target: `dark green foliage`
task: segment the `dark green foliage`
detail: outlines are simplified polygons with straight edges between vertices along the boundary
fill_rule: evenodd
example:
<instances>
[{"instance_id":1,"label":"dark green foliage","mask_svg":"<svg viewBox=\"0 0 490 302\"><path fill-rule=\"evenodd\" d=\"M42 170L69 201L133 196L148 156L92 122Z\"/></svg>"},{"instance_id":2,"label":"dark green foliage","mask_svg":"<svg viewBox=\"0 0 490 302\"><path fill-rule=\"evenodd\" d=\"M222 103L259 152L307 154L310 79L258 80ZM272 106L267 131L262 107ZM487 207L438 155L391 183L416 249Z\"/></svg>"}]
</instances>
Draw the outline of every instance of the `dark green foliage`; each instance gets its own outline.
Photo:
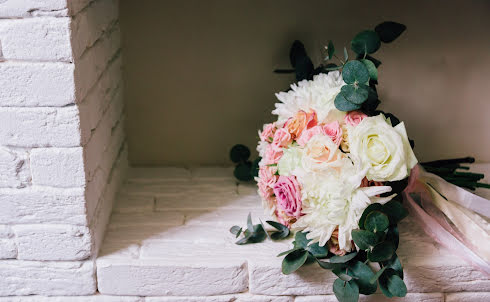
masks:
<instances>
[{"instance_id":1,"label":"dark green foliage","mask_svg":"<svg viewBox=\"0 0 490 302\"><path fill-rule=\"evenodd\" d=\"M232 162L237 163L244 162L248 160L251 154L249 148L244 145L240 144L236 144L238 145L233 146L231 150L230 151L230 158Z\"/></svg>"},{"instance_id":2,"label":"dark green foliage","mask_svg":"<svg viewBox=\"0 0 490 302\"><path fill-rule=\"evenodd\" d=\"M266 221L267 223L278 230L278 231L271 234L271 239L276 240L284 239L285 238L289 236L290 232L289 228L286 226L277 222L273 221Z\"/></svg>"},{"instance_id":3,"label":"dark green foliage","mask_svg":"<svg viewBox=\"0 0 490 302\"><path fill-rule=\"evenodd\" d=\"M346 282L339 278L334 281L333 286L333 290L335 295L339 302L357 302L359 298L359 288L357 284L353 281L350 281Z\"/></svg>"},{"instance_id":4,"label":"dark green foliage","mask_svg":"<svg viewBox=\"0 0 490 302\"><path fill-rule=\"evenodd\" d=\"M375 31L378 35L380 39L383 43L389 43L393 41L397 38L406 30L406 26L402 24L395 22L389 21L387 21L380 24L375 27Z\"/></svg>"},{"instance_id":5,"label":"dark green foliage","mask_svg":"<svg viewBox=\"0 0 490 302\"><path fill-rule=\"evenodd\" d=\"M351 48L355 53L360 54L371 54L375 52L379 49L380 45L380 39L378 35L375 31L370 30L366 30L359 33L355 36L351 42Z\"/></svg>"}]
</instances>

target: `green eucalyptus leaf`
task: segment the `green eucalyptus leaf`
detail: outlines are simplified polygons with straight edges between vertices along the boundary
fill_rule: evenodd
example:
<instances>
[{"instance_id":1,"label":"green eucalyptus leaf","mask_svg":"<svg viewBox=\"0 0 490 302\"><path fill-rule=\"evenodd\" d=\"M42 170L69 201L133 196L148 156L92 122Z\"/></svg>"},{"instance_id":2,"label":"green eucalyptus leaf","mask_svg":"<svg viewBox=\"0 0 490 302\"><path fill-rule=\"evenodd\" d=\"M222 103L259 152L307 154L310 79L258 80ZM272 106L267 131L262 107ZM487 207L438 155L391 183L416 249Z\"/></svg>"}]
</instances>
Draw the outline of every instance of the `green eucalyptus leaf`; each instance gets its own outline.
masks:
<instances>
[{"instance_id":1,"label":"green eucalyptus leaf","mask_svg":"<svg viewBox=\"0 0 490 302\"><path fill-rule=\"evenodd\" d=\"M316 258L323 258L328 256L328 250L326 246L319 246L318 242L313 244L311 244L306 247L306 250L311 253L311 255L315 257Z\"/></svg>"},{"instance_id":2,"label":"green eucalyptus leaf","mask_svg":"<svg viewBox=\"0 0 490 302\"><path fill-rule=\"evenodd\" d=\"M390 292L393 296L400 297L402 297L406 296L407 292L407 288L403 280L397 275L393 275L388 278L387 283L387 287Z\"/></svg>"},{"instance_id":3,"label":"green eucalyptus leaf","mask_svg":"<svg viewBox=\"0 0 490 302\"><path fill-rule=\"evenodd\" d=\"M230 228L230 233L231 233L236 236L237 239L238 237L241 233L242 232L242 228L239 226L235 225Z\"/></svg>"},{"instance_id":4,"label":"green eucalyptus leaf","mask_svg":"<svg viewBox=\"0 0 490 302\"><path fill-rule=\"evenodd\" d=\"M371 213L372 211L376 210L380 210L382 209L382 205L378 203L372 203L374 204L370 204L363 212L359 221L359 227L364 230L364 226L367 215Z\"/></svg>"},{"instance_id":5,"label":"green eucalyptus leaf","mask_svg":"<svg viewBox=\"0 0 490 302\"><path fill-rule=\"evenodd\" d=\"M375 233L378 232L383 232L388 228L389 224L389 220L387 215L379 211L375 210L368 214L365 221L364 225L365 229Z\"/></svg>"},{"instance_id":6,"label":"green eucalyptus leaf","mask_svg":"<svg viewBox=\"0 0 490 302\"><path fill-rule=\"evenodd\" d=\"M368 70L370 79L373 80L378 80L378 74L377 69L374 63L371 61L367 59L361 59L361 62L365 65Z\"/></svg>"},{"instance_id":7,"label":"green eucalyptus leaf","mask_svg":"<svg viewBox=\"0 0 490 302\"><path fill-rule=\"evenodd\" d=\"M334 64L327 64L324 69L324 70L329 71L333 71L341 69L344 66L340 65L342 66L338 66Z\"/></svg>"},{"instance_id":8,"label":"green eucalyptus leaf","mask_svg":"<svg viewBox=\"0 0 490 302\"><path fill-rule=\"evenodd\" d=\"M350 111L357 110L361 108L361 106L348 101L343 95L342 93L339 93L336 97L334 101L335 107L340 111Z\"/></svg>"},{"instance_id":9,"label":"green eucalyptus leaf","mask_svg":"<svg viewBox=\"0 0 490 302\"><path fill-rule=\"evenodd\" d=\"M289 228L286 226L280 223L273 221L266 221L267 223L279 231L271 234L271 238L274 240L278 240L283 239L289 236L290 232Z\"/></svg>"},{"instance_id":10,"label":"green eucalyptus leaf","mask_svg":"<svg viewBox=\"0 0 490 302\"><path fill-rule=\"evenodd\" d=\"M295 233L295 239L293 242L294 247L300 247L304 249L306 249L310 240L306 238L306 233L299 231Z\"/></svg>"},{"instance_id":11,"label":"green eucalyptus leaf","mask_svg":"<svg viewBox=\"0 0 490 302\"><path fill-rule=\"evenodd\" d=\"M254 230L254 226L252 222L251 213L249 213L247 217L247 230L251 232L255 231Z\"/></svg>"},{"instance_id":12,"label":"green eucalyptus leaf","mask_svg":"<svg viewBox=\"0 0 490 302\"><path fill-rule=\"evenodd\" d=\"M371 61L375 66L377 68L382 64L379 60L369 55L359 54L355 57L358 59L367 59Z\"/></svg>"},{"instance_id":13,"label":"green eucalyptus leaf","mask_svg":"<svg viewBox=\"0 0 490 302\"><path fill-rule=\"evenodd\" d=\"M256 243L263 242L267 237L267 233L261 224L256 224L258 225L254 225L254 231L248 240L248 243Z\"/></svg>"},{"instance_id":14,"label":"green eucalyptus leaf","mask_svg":"<svg viewBox=\"0 0 490 302\"><path fill-rule=\"evenodd\" d=\"M353 277L345 273L341 272L336 272L336 270L332 271L343 281L350 281L354 278Z\"/></svg>"},{"instance_id":15,"label":"green eucalyptus leaf","mask_svg":"<svg viewBox=\"0 0 490 302\"><path fill-rule=\"evenodd\" d=\"M308 252L304 250L298 250L288 254L283 260L282 265L282 270L283 274L287 275L292 273L301 267L306 261L308 257Z\"/></svg>"},{"instance_id":16,"label":"green eucalyptus leaf","mask_svg":"<svg viewBox=\"0 0 490 302\"><path fill-rule=\"evenodd\" d=\"M344 58L345 62L347 62L349 57L348 54L346 47L344 47Z\"/></svg>"},{"instance_id":17,"label":"green eucalyptus leaf","mask_svg":"<svg viewBox=\"0 0 490 302\"><path fill-rule=\"evenodd\" d=\"M397 223L403 219L408 216L408 212L399 201L393 199L393 200L390 201L383 205L383 212L389 215L390 223L392 225L398 224Z\"/></svg>"},{"instance_id":18,"label":"green eucalyptus leaf","mask_svg":"<svg viewBox=\"0 0 490 302\"><path fill-rule=\"evenodd\" d=\"M380 24L375 27L375 31L378 35L381 41L385 43L389 43L393 41L397 38L406 30L406 26L402 24L390 21L387 21Z\"/></svg>"},{"instance_id":19,"label":"green eucalyptus leaf","mask_svg":"<svg viewBox=\"0 0 490 302\"><path fill-rule=\"evenodd\" d=\"M351 260L355 257L357 256L357 252L352 252L348 254L343 256L333 256L329 259L331 263L345 263Z\"/></svg>"},{"instance_id":20,"label":"green eucalyptus leaf","mask_svg":"<svg viewBox=\"0 0 490 302\"><path fill-rule=\"evenodd\" d=\"M393 243L389 241L384 241L374 246L371 251L368 252L368 257L369 261L374 262L379 262L386 261L392 258L393 255L395 251L395 247Z\"/></svg>"},{"instance_id":21,"label":"green eucalyptus leaf","mask_svg":"<svg viewBox=\"0 0 490 302\"><path fill-rule=\"evenodd\" d=\"M234 177L241 181L250 181L253 179L251 171L252 165L252 163L250 162L241 162L236 166L234 170Z\"/></svg>"},{"instance_id":22,"label":"green eucalyptus leaf","mask_svg":"<svg viewBox=\"0 0 490 302\"><path fill-rule=\"evenodd\" d=\"M324 269L333 270L335 270L339 272L344 269L346 268L345 264L341 263L333 263L325 261L320 261L322 260L317 259L317 263Z\"/></svg>"},{"instance_id":23,"label":"green eucalyptus leaf","mask_svg":"<svg viewBox=\"0 0 490 302\"><path fill-rule=\"evenodd\" d=\"M377 283L370 283L371 280L375 275L369 267L369 266L362 262L358 261L349 266L349 274L357 278L355 281L359 287L359 291L361 294L368 295L375 293L377 289Z\"/></svg>"},{"instance_id":24,"label":"green eucalyptus leaf","mask_svg":"<svg viewBox=\"0 0 490 302\"><path fill-rule=\"evenodd\" d=\"M348 282L343 281L339 278L334 281L333 286L333 290L336 297L339 302L357 302L359 298L359 289L356 283L352 281Z\"/></svg>"},{"instance_id":25,"label":"green eucalyptus leaf","mask_svg":"<svg viewBox=\"0 0 490 302\"><path fill-rule=\"evenodd\" d=\"M263 158L259 157L254 160L252 165L251 174L252 178L257 177L258 177L259 167L259 163L262 159Z\"/></svg>"},{"instance_id":26,"label":"green eucalyptus leaf","mask_svg":"<svg viewBox=\"0 0 490 302\"><path fill-rule=\"evenodd\" d=\"M353 230L351 234L355 244L362 250L367 250L371 248L376 245L377 240L375 234L369 231L365 230Z\"/></svg>"},{"instance_id":27,"label":"green eucalyptus leaf","mask_svg":"<svg viewBox=\"0 0 490 302\"><path fill-rule=\"evenodd\" d=\"M395 249L397 249L399 244L399 234L397 226L396 225L394 226L390 226L386 234L385 240L393 242Z\"/></svg>"},{"instance_id":28,"label":"green eucalyptus leaf","mask_svg":"<svg viewBox=\"0 0 490 302\"><path fill-rule=\"evenodd\" d=\"M277 257L280 257L288 254L292 252L300 250L304 250L304 249L297 247L299 248L294 248L280 253L280 254L277 255Z\"/></svg>"},{"instance_id":29,"label":"green eucalyptus leaf","mask_svg":"<svg viewBox=\"0 0 490 302\"><path fill-rule=\"evenodd\" d=\"M328 53L328 59L332 59L332 58L335 53L335 48L333 42L330 40L328 43L327 49Z\"/></svg>"},{"instance_id":30,"label":"green eucalyptus leaf","mask_svg":"<svg viewBox=\"0 0 490 302\"><path fill-rule=\"evenodd\" d=\"M387 268L388 267L384 267L382 268L376 272L370 280L370 283L376 284L376 282L378 279Z\"/></svg>"},{"instance_id":31,"label":"green eucalyptus leaf","mask_svg":"<svg viewBox=\"0 0 490 302\"><path fill-rule=\"evenodd\" d=\"M251 152L250 152L249 148L244 145L240 144L236 144L238 145L233 146L231 150L230 151L230 158L232 162L237 163L247 161L250 156Z\"/></svg>"},{"instance_id":32,"label":"green eucalyptus leaf","mask_svg":"<svg viewBox=\"0 0 490 302\"><path fill-rule=\"evenodd\" d=\"M365 65L361 62L357 60L353 60L346 63L343 68L342 73L343 79L345 83L350 84L358 83L361 84L367 83L369 80L369 74L368 70Z\"/></svg>"},{"instance_id":33,"label":"green eucalyptus leaf","mask_svg":"<svg viewBox=\"0 0 490 302\"><path fill-rule=\"evenodd\" d=\"M341 93L347 101L357 105L361 105L363 102L367 100L369 92L369 88L367 85L361 84L356 85L348 84L350 85L345 85L341 87Z\"/></svg>"},{"instance_id":34,"label":"green eucalyptus leaf","mask_svg":"<svg viewBox=\"0 0 490 302\"><path fill-rule=\"evenodd\" d=\"M403 271L403 267L396 253L395 252L393 256L390 260L382 262L383 267L390 268L394 270L397 274L399 277L403 279L404 275Z\"/></svg>"},{"instance_id":35,"label":"green eucalyptus leaf","mask_svg":"<svg viewBox=\"0 0 490 302\"><path fill-rule=\"evenodd\" d=\"M358 54L370 54L375 52L379 49L380 45L380 39L378 35L375 31L370 30L366 30L357 34L351 42L351 49Z\"/></svg>"}]
</instances>

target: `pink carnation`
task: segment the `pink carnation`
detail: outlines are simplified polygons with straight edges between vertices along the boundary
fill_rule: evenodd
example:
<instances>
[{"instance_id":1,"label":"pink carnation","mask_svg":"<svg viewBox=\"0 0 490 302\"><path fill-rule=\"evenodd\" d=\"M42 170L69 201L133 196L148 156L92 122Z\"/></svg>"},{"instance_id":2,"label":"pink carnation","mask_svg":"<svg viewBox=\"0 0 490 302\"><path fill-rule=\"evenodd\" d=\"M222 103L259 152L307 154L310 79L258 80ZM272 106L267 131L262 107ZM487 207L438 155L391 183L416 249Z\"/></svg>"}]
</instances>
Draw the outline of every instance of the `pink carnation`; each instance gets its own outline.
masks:
<instances>
[{"instance_id":1,"label":"pink carnation","mask_svg":"<svg viewBox=\"0 0 490 302\"><path fill-rule=\"evenodd\" d=\"M277 205L279 209L283 211L288 216L299 218L301 214L301 209L302 205L300 185L299 184L294 176L280 176L274 186L273 190L277 201Z\"/></svg>"},{"instance_id":2,"label":"pink carnation","mask_svg":"<svg viewBox=\"0 0 490 302\"><path fill-rule=\"evenodd\" d=\"M275 123L268 123L270 124L265 124L263 127L263 129L260 133L259 131L259 136L262 142L263 141L270 142L274 136L274 131L275 133L276 129Z\"/></svg>"},{"instance_id":3,"label":"pink carnation","mask_svg":"<svg viewBox=\"0 0 490 302\"><path fill-rule=\"evenodd\" d=\"M279 128L275 133L272 144L276 149L280 149L287 146L288 145L292 142L292 138L290 133L289 132L289 131L284 128Z\"/></svg>"},{"instance_id":4,"label":"pink carnation","mask_svg":"<svg viewBox=\"0 0 490 302\"><path fill-rule=\"evenodd\" d=\"M305 146L306 144L314 135L319 134L324 134L324 131L322 127L320 126L315 126L310 129L303 131L301 135L296 141L300 146Z\"/></svg>"},{"instance_id":5,"label":"pink carnation","mask_svg":"<svg viewBox=\"0 0 490 302\"><path fill-rule=\"evenodd\" d=\"M268 145L266 148L264 160L266 165L277 164L282 156L283 155L283 151L274 147L273 145Z\"/></svg>"},{"instance_id":6,"label":"pink carnation","mask_svg":"<svg viewBox=\"0 0 490 302\"><path fill-rule=\"evenodd\" d=\"M342 130L338 121L337 121L330 123L323 126L324 133L331 138L334 143L338 146L339 146L342 140L342 134L343 134Z\"/></svg>"},{"instance_id":7,"label":"pink carnation","mask_svg":"<svg viewBox=\"0 0 490 302\"><path fill-rule=\"evenodd\" d=\"M352 126L357 126L363 119L367 117L367 115L360 111L350 111L344 118L345 123Z\"/></svg>"}]
</instances>

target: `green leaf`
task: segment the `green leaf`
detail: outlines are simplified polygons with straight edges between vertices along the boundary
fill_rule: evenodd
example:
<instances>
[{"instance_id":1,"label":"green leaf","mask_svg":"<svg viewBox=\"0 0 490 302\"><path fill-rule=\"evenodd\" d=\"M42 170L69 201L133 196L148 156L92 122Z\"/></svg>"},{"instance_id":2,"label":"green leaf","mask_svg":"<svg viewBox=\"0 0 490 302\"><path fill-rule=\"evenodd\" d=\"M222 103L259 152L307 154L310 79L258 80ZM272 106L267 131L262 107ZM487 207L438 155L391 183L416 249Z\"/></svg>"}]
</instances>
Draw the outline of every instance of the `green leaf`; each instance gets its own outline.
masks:
<instances>
[{"instance_id":1,"label":"green leaf","mask_svg":"<svg viewBox=\"0 0 490 302\"><path fill-rule=\"evenodd\" d=\"M397 226L396 225L394 226L390 226L386 234L385 240L393 242L395 249L397 249L399 244L399 234Z\"/></svg>"},{"instance_id":2,"label":"green leaf","mask_svg":"<svg viewBox=\"0 0 490 302\"><path fill-rule=\"evenodd\" d=\"M278 240L283 239L289 236L290 232L289 228L286 226L280 223L273 221L266 221L267 223L279 231L271 234L271 238L274 240Z\"/></svg>"},{"instance_id":3,"label":"green leaf","mask_svg":"<svg viewBox=\"0 0 490 302\"><path fill-rule=\"evenodd\" d=\"M395 251L395 247L393 243L389 241L384 241L374 246L371 251L368 252L368 257L369 261L374 262L378 262L385 261L391 259Z\"/></svg>"},{"instance_id":4,"label":"green leaf","mask_svg":"<svg viewBox=\"0 0 490 302\"><path fill-rule=\"evenodd\" d=\"M333 256L329 259L331 263L345 263L353 259L357 254L357 252L352 252L348 254L343 256Z\"/></svg>"},{"instance_id":5,"label":"green leaf","mask_svg":"<svg viewBox=\"0 0 490 302\"><path fill-rule=\"evenodd\" d=\"M243 181L249 181L253 179L252 177L251 170L252 163L250 162L241 162L236 166L234 171L234 175L238 180Z\"/></svg>"},{"instance_id":6,"label":"green leaf","mask_svg":"<svg viewBox=\"0 0 490 302\"><path fill-rule=\"evenodd\" d=\"M288 254L283 260L282 265L282 270L283 274L287 275L292 273L301 267L306 261L308 257L308 252L304 250L298 250Z\"/></svg>"},{"instance_id":7,"label":"green leaf","mask_svg":"<svg viewBox=\"0 0 490 302\"><path fill-rule=\"evenodd\" d=\"M359 298L359 289L356 283L352 281L346 282L342 280L339 278L334 281L333 288L334 293L336 297L339 302L357 302Z\"/></svg>"},{"instance_id":8,"label":"green leaf","mask_svg":"<svg viewBox=\"0 0 490 302\"><path fill-rule=\"evenodd\" d=\"M402 265L396 253L395 252L393 256L390 260L382 262L383 267L390 268L394 270L397 274L397 275L403 279L404 276L403 269Z\"/></svg>"},{"instance_id":9,"label":"green leaf","mask_svg":"<svg viewBox=\"0 0 490 302\"><path fill-rule=\"evenodd\" d=\"M388 267L384 267L382 268L376 272L370 280L370 284L371 283L375 284L378 279L387 268Z\"/></svg>"},{"instance_id":10,"label":"green leaf","mask_svg":"<svg viewBox=\"0 0 490 302\"><path fill-rule=\"evenodd\" d=\"M323 258L328 256L328 250L326 246L319 246L318 242L313 244L311 244L306 247L306 250L311 253L311 255L315 257L316 258Z\"/></svg>"},{"instance_id":11,"label":"green leaf","mask_svg":"<svg viewBox=\"0 0 490 302\"><path fill-rule=\"evenodd\" d=\"M259 167L259 163L262 159L263 158L259 157L254 160L252 165L251 174L252 178L257 177L258 177Z\"/></svg>"},{"instance_id":12,"label":"green leaf","mask_svg":"<svg viewBox=\"0 0 490 302\"><path fill-rule=\"evenodd\" d=\"M374 63L371 61L367 59L361 59L361 62L365 65L368 70L370 79L373 80L378 80L378 74L377 69Z\"/></svg>"},{"instance_id":13,"label":"green leaf","mask_svg":"<svg viewBox=\"0 0 490 302\"><path fill-rule=\"evenodd\" d=\"M299 231L295 233L295 239L293 242L294 247L300 247L304 249L306 249L308 244L310 240L306 238L306 233Z\"/></svg>"},{"instance_id":14,"label":"green leaf","mask_svg":"<svg viewBox=\"0 0 490 302\"><path fill-rule=\"evenodd\" d=\"M237 237L235 238L238 238L242 231L242 228L239 226L235 226L237 225L230 227L230 233L231 233Z\"/></svg>"},{"instance_id":15,"label":"green leaf","mask_svg":"<svg viewBox=\"0 0 490 302\"><path fill-rule=\"evenodd\" d=\"M253 232L254 230L254 226L252 222L251 213L249 213L247 219L247 229L248 231Z\"/></svg>"},{"instance_id":16,"label":"green leaf","mask_svg":"<svg viewBox=\"0 0 490 302\"><path fill-rule=\"evenodd\" d=\"M349 57L348 54L346 47L344 47L344 58L345 62L347 62Z\"/></svg>"},{"instance_id":17,"label":"green leaf","mask_svg":"<svg viewBox=\"0 0 490 302\"><path fill-rule=\"evenodd\" d=\"M363 84L367 83L369 79L369 73L365 65L361 62L357 60L353 60L346 63L343 68L342 73L343 78L344 82L348 84L352 84L356 83Z\"/></svg>"},{"instance_id":18,"label":"green leaf","mask_svg":"<svg viewBox=\"0 0 490 302\"><path fill-rule=\"evenodd\" d=\"M332 58L335 53L335 48L333 42L330 40L328 43L327 49L328 53L328 59L332 59Z\"/></svg>"},{"instance_id":19,"label":"green leaf","mask_svg":"<svg viewBox=\"0 0 490 302\"><path fill-rule=\"evenodd\" d=\"M395 200L392 200L383 205L383 212L387 214L389 217L391 226L396 224L403 219L408 216L408 212L399 201Z\"/></svg>"},{"instance_id":20,"label":"green leaf","mask_svg":"<svg viewBox=\"0 0 490 302\"><path fill-rule=\"evenodd\" d=\"M375 31L378 35L381 41L385 43L389 43L393 41L397 38L406 30L406 26L402 24L390 21L387 21L380 24L375 27Z\"/></svg>"},{"instance_id":21,"label":"green leaf","mask_svg":"<svg viewBox=\"0 0 490 302\"><path fill-rule=\"evenodd\" d=\"M344 97L342 93L339 93L336 97L334 101L335 107L340 111L350 111L357 110L361 108L361 106L350 102Z\"/></svg>"},{"instance_id":22,"label":"green leaf","mask_svg":"<svg viewBox=\"0 0 490 302\"><path fill-rule=\"evenodd\" d=\"M375 234L369 231L365 230L353 230L351 234L354 241L357 246L362 250L367 250L371 248L376 245L377 240Z\"/></svg>"},{"instance_id":23,"label":"green leaf","mask_svg":"<svg viewBox=\"0 0 490 302\"><path fill-rule=\"evenodd\" d=\"M389 224L389 220L387 215L379 211L373 211L367 215L364 225L365 229L375 233L378 232L383 232L388 228Z\"/></svg>"},{"instance_id":24,"label":"green leaf","mask_svg":"<svg viewBox=\"0 0 490 302\"><path fill-rule=\"evenodd\" d=\"M277 255L277 257L280 257L288 254L292 252L300 250L304 250L304 249L297 247L299 248L294 248L280 253L280 254Z\"/></svg>"},{"instance_id":25,"label":"green leaf","mask_svg":"<svg viewBox=\"0 0 490 302\"><path fill-rule=\"evenodd\" d=\"M262 242L266 239L267 235L267 233L261 224L256 224L258 225L254 225L254 231L248 240L248 243L257 243Z\"/></svg>"},{"instance_id":26,"label":"green leaf","mask_svg":"<svg viewBox=\"0 0 490 302\"><path fill-rule=\"evenodd\" d=\"M368 86L363 84L353 85L349 84L351 85L345 85L341 87L341 93L347 101L357 105L361 105L363 102L367 100L368 96L368 91L369 87Z\"/></svg>"},{"instance_id":27,"label":"green leaf","mask_svg":"<svg viewBox=\"0 0 490 302\"><path fill-rule=\"evenodd\" d=\"M329 71L333 71L341 69L344 66L340 65L342 66L338 66L334 64L327 64L324 69L324 70Z\"/></svg>"},{"instance_id":28,"label":"green leaf","mask_svg":"<svg viewBox=\"0 0 490 302\"><path fill-rule=\"evenodd\" d=\"M371 213L372 211L376 210L380 210L382 209L382 205L378 203L372 203L374 204L370 204L363 212L359 221L359 227L364 230L364 226L367 215Z\"/></svg>"},{"instance_id":29,"label":"green leaf","mask_svg":"<svg viewBox=\"0 0 490 302\"><path fill-rule=\"evenodd\" d=\"M364 53L370 54L375 52L379 49L380 45L380 39L377 33L371 30L366 30L357 34L351 42L351 49L358 54L366 54Z\"/></svg>"},{"instance_id":30,"label":"green leaf","mask_svg":"<svg viewBox=\"0 0 490 302\"><path fill-rule=\"evenodd\" d=\"M375 293L377 289L377 283L371 283L370 280L375 276L371 269L367 265L362 262L358 261L353 264L353 265L349 266L349 274L357 278L355 281L359 288L359 292L362 294L369 295Z\"/></svg>"},{"instance_id":31,"label":"green leaf","mask_svg":"<svg viewBox=\"0 0 490 302\"><path fill-rule=\"evenodd\" d=\"M380 277L379 280L380 287L383 293L388 297L392 297L394 296L399 297L403 297L407 294L407 289L405 284L402 279L398 276L394 270L388 267Z\"/></svg>"},{"instance_id":32,"label":"green leaf","mask_svg":"<svg viewBox=\"0 0 490 302\"><path fill-rule=\"evenodd\" d=\"M346 268L346 265L342 263L334 263L318 260L320 259L316 259L318 264L324 269L333 270L339 271L339 272Z\"/></svg>"},{"instance_id":33,"label":"green leaf","mask_svg":"<svg viewBox=\"0 0 490 302\"><path fill-rule=\"evenodd\" d=\"M244 145L240 144L236 144L238 145L233 146L231 150L230 151L230 158L232 162L237 163L247 161L250 156L251 152L250 152L249 148Z\"/></svg>"}]
</instances>

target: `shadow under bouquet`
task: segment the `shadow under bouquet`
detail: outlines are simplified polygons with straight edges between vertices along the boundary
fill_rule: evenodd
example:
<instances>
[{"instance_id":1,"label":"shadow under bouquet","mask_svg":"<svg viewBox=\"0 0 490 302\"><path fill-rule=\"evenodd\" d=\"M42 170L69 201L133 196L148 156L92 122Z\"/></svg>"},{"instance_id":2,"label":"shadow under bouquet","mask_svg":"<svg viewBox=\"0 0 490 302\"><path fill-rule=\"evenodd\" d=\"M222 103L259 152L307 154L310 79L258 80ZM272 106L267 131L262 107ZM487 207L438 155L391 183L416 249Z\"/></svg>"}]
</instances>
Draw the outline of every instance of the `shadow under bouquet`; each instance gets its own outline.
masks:
<instances>
[{"instance_id":1,"label":"shadow under bouquet","mask_svg":"<svg viewBox=\"0 0 490 302\"><path fill-rule=\"evenodd\" d=\"M413 144L409 139L404 124L392 114L376 110L379 103L376 87L378 80L377 68L381 62L371 56L384 43L391 43L405 30L405 26L394 22L384 22L372 30L361 31L351 42L351 49L355 54L355 59L350 59L346 47L339 59L331 41L325 49L327 63L315 68L301 43L297 40L289 53L293 70L276 70L280 73L294 72L298 81L289 91L276 94L279 102L273 112L278 120L263 126L257 148L260 157L253 165L248 159L250 153L246 147L238 145L232 149L231 159L238 164L234 175L241 180L248 180L255 176L264 209L276 220L267 222L278 231L269 235L262 223L254 225L249 214L246 230L234 225L230 230L239 240L237 244L258 243L270 236L275 240L285 238L295 231L293 249L283 252L282 272L288 275L307 263L318 263L321 268L330 270L339 277L333 284L333 291L339 301L357 301L360 294L368 295L377 292L378 286L386 297L403 297L407 294L402 265L396 254L399 241L397 223L411 212L420 220L426 230L430 228L438 236L452 236L448 243L462 245L473 254L467 259L488 274L490 247L469 242L465 237L463 224L472 223L488 237L487 226L476 215L489 216L489 202L458 187L459 196L450 198L455 186L446 182L471 189L480 186L489 186L478 182L484 175L458 171L465 168L460 164L472 162L473 158L467 158L426 163L420 166L412 150ZM470 218L463 221L454 218L462 213ZM473 200L464 205L457 200ZM334 58L338 63L331 63Z\"/></svg>"}]
</instances>

